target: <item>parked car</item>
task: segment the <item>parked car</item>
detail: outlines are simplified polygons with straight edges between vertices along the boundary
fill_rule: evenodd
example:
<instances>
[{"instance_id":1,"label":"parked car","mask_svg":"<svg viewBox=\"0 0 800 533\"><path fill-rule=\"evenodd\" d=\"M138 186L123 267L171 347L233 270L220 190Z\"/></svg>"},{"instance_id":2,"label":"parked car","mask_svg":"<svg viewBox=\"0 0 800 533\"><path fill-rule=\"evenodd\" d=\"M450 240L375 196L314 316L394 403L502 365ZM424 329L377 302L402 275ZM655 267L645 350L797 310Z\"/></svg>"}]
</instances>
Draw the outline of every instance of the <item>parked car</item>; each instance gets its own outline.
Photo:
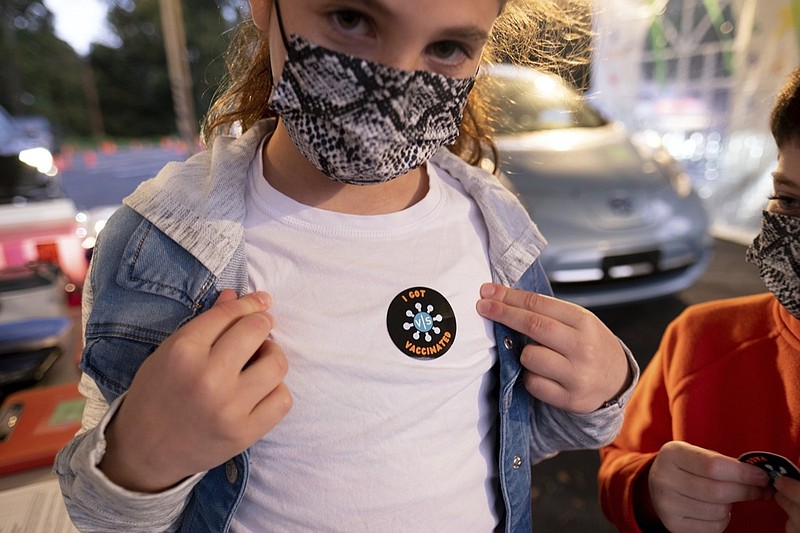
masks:
<instances>
[{"instance_id":1,"label":"parked car","mask_svg":"<svg viewBox=\"0 0 800 533\"><path fill-rule=\"evenodd\" d=\"M80 286L86 273L87 261L79 238L75 233L78 227L76 205L64 194L52 155L39 139L28 136L19 127L15 120L0 107L0 268L17 267L32 261L48 261L58 265L75 286Z\"/></svg>"},{"instance_id":2,"label":"parked car","mask_svg":"<svg viewBox=\"0 0 800 533\"><path fill-rule=\"evenodd\" d=\"M60 151L60 140L52 124L48 118L40 115L32 115L28 116L19 116L13 117L17 126L27 138L32 140L37 144L47 149L54 155Z\"/></svg>"},{"instance_id":3,"label":"parked car","mask_svg":"<svg viewBox=\"0 0 800 533\"><path fill-rule=\"evenodd\" d=\"M620 123L608 120L561 78L526 67L498 64L488 69L497 146L500 153L499 165L510 189L517 192L549 243L540 259L557 296L590 308L628 303L677 293L693 284L708 266L713 246L707 213L687 174L662 146L650 146L638 141Z\"/></svg>"},{"instance_id":4,"label":"parked car","mask_svg":"<svg viewBox=\"0 0 800 533\"><path fill-rule=\"evenodd\" d=\"M20 388L33 385L42 378L67 348L73 323L68 307L69 294L67 290L68 282L58 266L50 262L31 262L23 266L0 269L0 397Z\"/></svg>"},{"instance_id":5,"label":"parked car","mask_svg":"<svg viewBox=\"0 0 800 533\"><path fill-rule=\"evenodd\" d=\"M21 323L28 320L49 317L64 316L68 314L68 294L65 288L68 282L64 274L58 266L49 262L31 262L21 266L0 269L0 324Z\"/></svg>"}]
</instances>

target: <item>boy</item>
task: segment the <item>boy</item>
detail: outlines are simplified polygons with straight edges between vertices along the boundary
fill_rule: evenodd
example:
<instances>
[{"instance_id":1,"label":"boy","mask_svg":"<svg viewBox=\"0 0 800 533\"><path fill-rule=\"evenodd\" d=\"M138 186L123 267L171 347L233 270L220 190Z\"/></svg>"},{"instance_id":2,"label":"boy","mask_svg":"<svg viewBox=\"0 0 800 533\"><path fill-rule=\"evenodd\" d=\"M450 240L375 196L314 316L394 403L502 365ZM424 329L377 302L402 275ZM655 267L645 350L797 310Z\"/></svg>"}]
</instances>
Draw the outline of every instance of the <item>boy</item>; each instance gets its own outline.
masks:
<instances>
[{"instance_id":1,"label":"boy","mask_svg":"<svg viewBox=\"0 0 800 533\"><path fill-rule=\"evenodd\" d=\"M630 403L621 433L613 443L602 450L599 477L601 503L606 516L622 531L662 530L679 531L800 531L800 481L775 474L772 490L767 472L737 459L747 452L760 451L775 453L796 464L800 459L800 227L800 69L796 69L780 93L772 110L770 126L779 150L778 165L774 175L774 192L763 215L762 231L747 252L747 260L757 265L769 293L710 302L690 307L669 326ZM793 465L785 464L787 474Z\"/></svg>"}]
</instances>

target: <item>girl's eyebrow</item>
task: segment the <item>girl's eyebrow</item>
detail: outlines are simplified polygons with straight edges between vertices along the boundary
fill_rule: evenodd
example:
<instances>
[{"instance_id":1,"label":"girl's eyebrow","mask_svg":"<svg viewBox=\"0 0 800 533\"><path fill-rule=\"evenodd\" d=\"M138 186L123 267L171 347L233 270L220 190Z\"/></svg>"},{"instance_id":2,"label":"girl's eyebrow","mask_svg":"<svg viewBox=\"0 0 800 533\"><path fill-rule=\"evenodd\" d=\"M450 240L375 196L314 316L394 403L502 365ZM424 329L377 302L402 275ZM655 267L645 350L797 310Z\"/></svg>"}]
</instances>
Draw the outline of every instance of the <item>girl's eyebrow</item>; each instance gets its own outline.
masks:
<instances>
[{"instance_id":1,"label":"girl's eyebrow","mask_svg":"<svg viewBox=\"0 0 800 533\"><path fill-rule=\"evenodd\" d=\"M470 26L466 26L464 27L448 28L443 31L442 35L448 38L469 41L481 44L488 40L488 33L479 28Z\"/></svg>"},{"instance_id":2,"label":"girl's eyebrow","mask_svg":"<svg viewBox=\"0 0 800 533\"><path fill-rule=\"evenodd\" d=\"M488 32L474 26L465 26L444 29L441 33L447 38L456 39L482 44L488 40ZM361 4L364 9L375 11L386 17L395 16L391 9L379 0L345 0L354 4Z\"/></svg>"},{"instance_id":3,"label":"girl's eyebrow","mask_svg":"<svg viewBox=\"0 0 800 533\"><path fill-rule=\"evenodd\" d=\"M378 0L349 0L350 2L360 4L364 6L365 8L380 12L383 15L393 15L392 11L385 5Z\"/></svg>"}]
</instances>

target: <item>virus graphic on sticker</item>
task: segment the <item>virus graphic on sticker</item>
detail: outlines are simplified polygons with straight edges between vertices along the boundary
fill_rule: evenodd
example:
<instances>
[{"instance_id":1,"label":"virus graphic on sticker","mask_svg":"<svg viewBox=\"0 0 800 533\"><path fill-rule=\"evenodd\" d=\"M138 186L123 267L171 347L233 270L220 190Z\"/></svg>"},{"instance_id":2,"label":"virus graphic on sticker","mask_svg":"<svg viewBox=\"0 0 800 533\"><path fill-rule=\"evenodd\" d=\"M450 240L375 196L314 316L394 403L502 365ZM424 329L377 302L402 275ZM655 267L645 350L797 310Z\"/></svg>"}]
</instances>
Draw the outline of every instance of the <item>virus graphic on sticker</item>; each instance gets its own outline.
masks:
<instances>
[{"instance_id":1,"label":"virus graphic on sticker","mask_svg":"<svg viewBox=\"0 0 800 533\"><path fill-rule=\"evenodd\" d=\"M435 334L439 334L442 330L434 325L435 322L441 322L443 319L441 314L433 315L434 309L433 305L427 305L426 311L422 311L422 304L417 302L414 306L416 311L410 310L406 310L406 316L412 318L412 322L408 322L403 324L404 329L408 330L415 328L413 335L414 340L419 340L421 333L425 334L424 338L427 343L432 341L431 331Z\"/></svg>"},{"instance_id":2,"label":"virus graphic on sticker","mask_svg":"<svg viewBox=\"0 0 800 533\"><path fill-rule=\"evenodd\" d=\"M413 287L400 292L390 303L387 313L387 330L393 342L401 352L414 359L429 360L439 358L447 352L454 342L456 330L456 320L451 305L438 291L425 287Z\"/></svg>"}]
</instances>

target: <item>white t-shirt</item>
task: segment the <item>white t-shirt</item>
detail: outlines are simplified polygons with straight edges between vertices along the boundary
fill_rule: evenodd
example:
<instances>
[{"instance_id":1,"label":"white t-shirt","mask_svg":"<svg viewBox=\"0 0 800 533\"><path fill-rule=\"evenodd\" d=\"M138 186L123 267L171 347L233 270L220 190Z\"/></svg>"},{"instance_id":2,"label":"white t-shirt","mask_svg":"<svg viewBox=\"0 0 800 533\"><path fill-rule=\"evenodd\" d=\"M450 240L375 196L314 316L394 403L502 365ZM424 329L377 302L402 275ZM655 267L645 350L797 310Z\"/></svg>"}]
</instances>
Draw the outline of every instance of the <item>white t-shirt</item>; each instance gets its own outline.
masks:
<instances>
[{"instance_id":1,"label":"white t-shirt","mask_svg":"<svg viewBox=\"0 0 800 533\"><path fill-rule=\"evenodd\" d=\"M273 338L284 350L290 367L285 382L293 396L293 407L285 419L251 448L251 478L234 519L233 531L491 531L497 523L496 408L492 395L496 354L492 324L479 316L475 310L480 284L491 279L487 250L487 232L479 210L454 178L428 163L429 191L421 201L403 211L379 216L348 215L305 206L276 191L263 178L260 154L251 165L245 226L245 238L250 288L272 294Z\"/></svg>"}]
</instances>

